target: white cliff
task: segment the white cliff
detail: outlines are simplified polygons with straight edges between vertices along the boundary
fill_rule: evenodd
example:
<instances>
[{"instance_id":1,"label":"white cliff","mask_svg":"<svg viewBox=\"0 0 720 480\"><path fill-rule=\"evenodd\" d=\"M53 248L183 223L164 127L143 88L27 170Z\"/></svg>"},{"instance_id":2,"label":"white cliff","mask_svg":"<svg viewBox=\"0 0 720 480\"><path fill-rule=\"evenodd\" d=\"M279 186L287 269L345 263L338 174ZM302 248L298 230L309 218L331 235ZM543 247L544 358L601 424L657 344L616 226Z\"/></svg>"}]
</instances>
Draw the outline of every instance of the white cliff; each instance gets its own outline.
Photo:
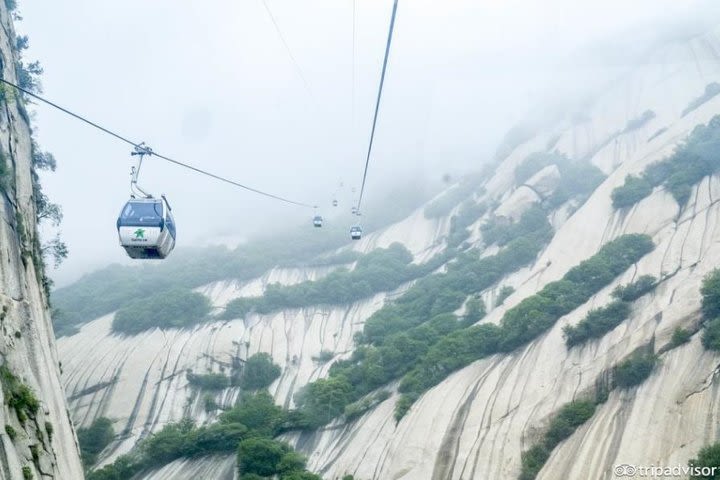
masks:
<instances>
[{"instance_id":1,"label":"white cliff","mask_svg":"<svg viewBox=\"0 0 720 480\"><path fill-rule=\"evenodd\" d=\"M37 239L35 202L31 177L31 133L25 110L15 92L4 87L0 107L0 160L8 174L0 177L0 292L0 365L3 377L0 395L0 480L19 480L27 477L77 480L84 477L76 440L70 420L60 375L59 364L41 270L34 265L32 255L41 255L34 245ZM2 77L17 83L16 70L15 36L10 13L4 3L0 3L0 53ZM24 421L8 403L15 384L28 386L39 401L39 409Z\"/></svg>"},{"instance_id":2,"label":"white cliff","mask_svg":"<svg viewBox=\"0 0 720 480\"><path fill-rule=\"evenodd\" d=\"M498 323L505 310L565 274L568 269L596 253L603 244L625 233L644 233L651 236L657 248L575 311L561 318L553 328L518 351L479 360L456 372L420 397L400 423L394 419L395 394L352 423L336 422L317 432L287 435L287 439L309 457L309 468L332 480L351 473L356 480L413 479L514 479L519 475L521 453L529 448L560 406L589 392L615 364L639 347L648 345L660 354L661 363L645 383L629 391L613 391L591 419L555 449L538 478L613 479L612 466L622 463L672 466L686 463L704 445L718 440L719 432L720 392L716 378L720 357L703 349L696 334L689 343L665 351L675 327L698 329L701 279L716 266L720 253L720 176L703 179L682 211L670 194L660 189L627 211L614 211L609 194L631 174L666 156L697 126L720 113L720 95L683 117L684 106L702 93L707 83L720 80L720 30L666 46L614 84L583 112L587 122L550 125L507 157L484 184L485 192L479 200L497 206L489 213L513 218L557 187L558 168L548 166L523 185L515 186L514 169L532 152L544 150L550 139L557 139L554 148L574 159L587 159L608 176L580 208L565 206L552 216L555 235L533 265L509 275L482 294L489 307L499 285L512 285L516 291L481 321ZM133 446L139 439L186 415L200 422L213 420L187 383L184 371L206 372L229 368L233 357L244 358L258 351L269 352L284 371L270 389L279 405L292 406L292 394L308 382L327 375L329 364L312 360L322 351L333 352L334 359L346 357L353 349L353 334L361 330L366 319L397 293L393 291L343 307L314 307L203 325L190 330L154 330L128 338L110 334L111 314L84 325L79 333L59 340L72 416L82 426L103 415L114 419L119 439L103 453L105 463ZM613 287L649 273L663 280L653 292L634 303L631 317L602 338L568 350L563 339L562 327L578 323L590 309L607 304ZM450 219L425 220L421 208L405 220L365 238L352 247L365 252L400 241L422 262L441 250ZM217 283L201 289L218 307L241 295L259 294L270 282L292 283L325 275L328 270L277 270L247 284ZM144 479L233 478L232 456L174 462ZM628 122L651 109L657 116L639 128L624 131ZM221 404L231 404L238 392L230 388L216 399ZM471 243L481 247L480 220L472 226Z\"/></svg>"}]
</instances>

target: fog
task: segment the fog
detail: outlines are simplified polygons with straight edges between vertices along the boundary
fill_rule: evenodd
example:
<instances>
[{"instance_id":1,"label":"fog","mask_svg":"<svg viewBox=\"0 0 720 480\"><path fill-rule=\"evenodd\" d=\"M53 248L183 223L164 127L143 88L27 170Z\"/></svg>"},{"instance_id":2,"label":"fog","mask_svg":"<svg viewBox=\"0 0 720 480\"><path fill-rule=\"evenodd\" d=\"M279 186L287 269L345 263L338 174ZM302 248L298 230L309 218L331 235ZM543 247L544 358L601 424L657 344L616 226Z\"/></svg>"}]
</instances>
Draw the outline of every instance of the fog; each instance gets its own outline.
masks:
<instances>
[{"instance_id":1,"label":"fog","mask_svg":"<svg viewBox=\"0 0 720 480\"><path fill-rule=\"evenodd\" d=\"M289 49L285 46L262 0L193 2L188 0L63 1L37 0L21 2L18 32L30 36L29 60L40 60L45 70L41 83L46 97L134 140L147 142L156 151L249 185L302 202L319 205L325 215L340 181L344 182L342 213L329 220L350 224L349 202L361 179L392 2L388 0L266 0ZM627 69L659 40L700 31L719 17L713 2L662 0L537 1L531 0L401 0L366 193L376 198L395 186L415 182L438 184L445 173L457 176L490 160L498 141L509 127L553 101L578 98ZM58 158L58 171L42 176L46 193L64 208L62 236L70 248L70 257L52 275L61 286L86 271L112 262L128 262L116 239L115 219L129 193L130 147L46 106L34 106L37 141ZM150 192L166 194L177 217L179 246L239 242L260 232L278 231L310 220L313 211L270 200L153 158L144 164L140 184ZM355 7L355 50L353 56L353 3Z\"/></svg>"}]
</instances>

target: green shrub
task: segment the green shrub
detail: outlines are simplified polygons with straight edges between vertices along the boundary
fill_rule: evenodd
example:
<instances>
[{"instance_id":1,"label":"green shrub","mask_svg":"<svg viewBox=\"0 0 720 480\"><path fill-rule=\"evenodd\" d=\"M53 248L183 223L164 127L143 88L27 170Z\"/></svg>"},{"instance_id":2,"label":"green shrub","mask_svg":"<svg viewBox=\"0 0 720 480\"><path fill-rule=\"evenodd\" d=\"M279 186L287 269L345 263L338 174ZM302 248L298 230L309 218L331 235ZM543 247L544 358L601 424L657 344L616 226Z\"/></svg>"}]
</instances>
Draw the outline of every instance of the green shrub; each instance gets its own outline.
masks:
<instances>
[{"instance_id":1,"label":"green shrub","mask_svg":"<svg viewBox=\"0 0 720 480\"><path fill-rule=\"evenodd\" d=\"M295 396L295 401L311 425L323 425L327 423L344 412L345 406L351 402L353 397L353 387L344 376L335 376L328 378L318 380L307 385L300 390Z\"/></svg>"},{"instance_id":2,"label":"green shrub","mask_svg":"<svg viewBox=\"0 0 720 480\"><path fill-rule=\"evenodd\" d=\"M8 436L11 440L15 440L17 437L17 433L15 429L10 425L6 424L5 429L5 431Z\"/></svg>"},{"instance_id":3,"label":"green shrub","mask_svg":"<svg viewBox=\"0 0 720 480\"><path fill-rule=\"evenodd\" d=\"M701 340L704 347L709 350L720 351L720 318L717 318L712 320L704 322L704 328Z\"/></svg>"},{"instance_id":4,"label":"green shrub","mask_svg":"<svg viewBox=\"0 0 720 480\"><path fill-rule=\"evenodd\" d=\"M601 337L612 330L629 317L630 311L630 305L626 302L617 300L603 307L589 311L584 319L574 326L568 325L563 328L563 332L565 336L566 344L568 348L587 342L588 340Z\"/></svg>"},{"instance_id":5,"label":"green shrub","mask_svg":"<svg viewBox=\"0 0 720 480\"><path fill-rule=\"evenodd\" d=\"M203 404L205 412L209 413L213 412L219 408L219 406L215 400L213 395L209 393L206 393L203 398Z\"/></svg>"},{"instance_id":6,"label":"green shrub","mask_svg":"<svg viewBox=\"0 0 720 480\"><path fill-rule=\"evenodd\" d=\"M265 438L249 438L240 442L238 449L238 465L241 476L248 474L256 474L265 477L270 477L278 473L278 467L281 460L285 455L291 452L290 447L286 444Z\"/></svg>"},{"instance_id":7,"label":"green shrub","mask_svg":"<svg viewBox=\"0 0 720 480\"><path fill-rule=\"evenodd\" d=\"M720 269L715 269L704 277L701 288L702 304L702 313L705 320L711 320L720 317Z\"/></svg>"},{"instance_id":8,"label":"green shrub","mask_svg":"<svg viewBox=\"0 0 720 480\"><path fill-rule=\"evenodd\" d=\"M701 287L703 323L704 329L702 337L702 344L706 349L720 351L720 269L715 269L704 278Z\"/></svg>"},{"instance_id":9,"label":"green shrub","mask_svg":"<svg viewBox=\"0 0 720 480\"><path fill-rule=\"evenodd\" d=\"M715 443L704 447L698 452L697 458L693 458L688 462L689 466L694 467L695 472L689 477L693 479L711 479L716 480L720 479L720 472L717 472L713 475L703 475L702 470L703 468L707 469L711 472L715 471L720 464L720 442Z\"/></svg>"},{"instance_id":10,"label":"green shrub","mask_svg":"<svg viewBox=\"0 0 720 480\"><path fill-rule=\"evenodd\" d=\"M671 338L670 344L670 348L674 348L686 343L690 341L691 337L691 333L687 330L680 327L674 328L673 334Z\"/></svg>"},{"instance_id":11,"label":"green shrub","mask_svg":"<svg viewBox=\"0 0 720 480\"><path fill-rule=\"evenodd\" d=\"M521 456L521 473L519 477L522 480L534 480L546 462L555 446L568 437L581 425L591 418L595 411L596 403L589 401L573 401L563 406L550 422L548 429L540 442L527 451L523 452Z\"/></svg>"},{"instance_id":12,"label":"green shrub","mask_svg":"<svg viewBox=\"0 0 720 480\"><path fill-rule=\"evenodd\" d=\"M31 480L34 478L31 467L29 466L23 466L22 469L23 479L26 480Z\"/></svg>"},{"instance_id":13,"label":"green shrub","mask_svg":"<svg viewBox=\"0 0 720 480\"><path fill-rule=\"evenodd\" d=\"M41 404L30 387L29 387L13 374L5 364L0 367L0 380L7 405L16 412L18 418L22 424L29 418L35 418Z\"/></svg>"},{"instance_id":14,"label":"green shrub","mask_svg":"<svg viewBox=\"0 0 720 480\"><path fill-rule=\"evenodd\" d=\"M713 98L720 93L720 86L717 82L713 82L706 85L704 93L699 97L691 101L688 105L682 112L683 117L698 108L705 103Z\"/></svg>"},{"instance_id":15,"label":"green shrub","mask_svg":"<svg viewBox=\"0 0 720 480\"><path fill-rule=\"evenodd\" d=\"M97 417L89 427L80 428L76 431L81 453L83 463L88 469L97 462L97 455L105 449L115 437L111 420L105 417Z\"/></svg>"},{"instance_id":16,"label":"green shrub","mask_svg":"<svg viewBox=\"0 0 720 480\"><path fill-rule=\"evenodd\" d=\"M632 175L628 175L623 185L614 189L612 192L611 197L614 208L619 209L632 206L651 194L653 189L652 185L645 178Z\"/></svg>"},{"instance_id":17,"label":"green shrub","mask_svg":"<svg viewBox=\"0 0 720 480\"><path fill-rule=\"evenodd\" d=\"M280 407L275 404L271 395L266 391L261 391L251 395L244 395L239 405L221 414L219 420L221 424L240 424L246 427L255 434L272 437L280 433L281 427L285 421L286 414Z\"/></svg>"},{"instance_id":18,"label":"green shrub","mask_svg":"<svg viewBox=\"0 0 720 480\"><path fill-rule=\"evenodd\" d=\"M548 449L552 449L563 440L571 435L578 427L586 422L595 413L596 404L590 401L574 401L563 406L550 423L549 428L544 437L545 444Z\"/></svg>"},{"instance_id":19,"label":"green shrub","mask_svg":"<svg viewBox=\"0 0 720 480\"><path fill-rule=\"evenodd\" d=\"M636 281L626 285L618 285L613 291L611 295L617 299L626 302L631 302L638 299L642 296L651 291L657 286L657 280L654 276L648 275L643 275L636 280Z\"/></svg>"},{"instance_id":20,"label":"green shrub","mask_svg":"<svg viewBox=\"0 0 720 480\"><path fill-rule=\"evenodd\" d=\"M322 350L317 356L312 356L312 360L318 363L324 364L332 360L333 359L335 354L331 351L326 350Z\"/></svg>"},{"instance_id":21,"label":"green shrub","mask_svg":"<svg viewBox=\"0 0 720 480\"><path fill-rule=\"evenodd\" d=\"M496 300L496 304L497 306L502 305L507 298L515 292L515 289L511 286L503 286L498 293L497 299Z\"/></svg>"},{"instance_id":22,"label":"green shrub","mask_svg":"<svg viewBox=\"0 0 720 480\"><path fill-rule=\"evenodd\" d=\"M241 387L247 390L255 390L265 388L281 375L281 367L273 363L272 358L268 353L257 353L248 358L243 369L243 373L241 381Z\"/></svg>"},{"instance_id":23,"label":"green shrub","mask_svg":"<svg viewBox=\"0 0 720 480\"><path fill-rule=\"evenodd\" d=\"M521 473L518 480L534 480L546 462L550 455L550 453L544 445L538 444L521 454Z\"/></svg>"},{"instance_id":24,"label":"green shrub","mask_svg":"<svg viewBox=\"0 0 720 480\"><path fill-rule=\"evenodd\" d=\"M481 228L484 243L488 245L496 243L501 246L508 244L511 240L522 237L534 232L544 229L547 222L547 216L545 211L539 206L535 205L523 213L519 221L515 222L505 217L491 217Z\"/></svg>"},{"instance_id":25,"label":"green shrub","mask_svg":"<svg viewBox=\"0 0 720 480\"><path fill-rule=\"evenodd\" d=\"M620 388L630 388L640 384L651 374L658 360L657 356L651 353L636 352L620 363L615 367L614 378L615 385Z\"/></svg>"},{"instance_id":26,"label":"green shrub","mask_svg":"<svg viewBox=\"0 0 720 480\"><path fill-rule=\"evenodd\" d=\"M639 116L628 121L628 122L622 133L627 133L638 129L642 127L656 117L655 112L651 110L647 110Z\"/></svg>"},{"instance_id":27,"label":"green shrub","mask_svg":"<svg viewBox=\"0 0 720 480\"><path fill-rule=\"evenodd\" d=\"M222 373L195 374L190 371L188 371L186 375L189 384L194 387L207 390L221 390L230 386L230 378Z\"/></svg>"},{"instance_id":28,"label":"green shrub","mask_svg":"<svg viewBox=\"0 0 720 480\"><path fill-rule=\"evenodd\" d=\"M158 294L145 296L127 304L116 313L112 323L112 332L133 335L149 329L156 328L166 329L171 328L184 328L207 320L210 310L210 303L208 298L201 294L187 289L177 288Z\"/></svg>"},{"instance_id":29,"label":"green shrub","mask_svg":"<svg viewBox=\"0 0 720 480\"><path fill-rule=\"evenodd\" d=\"M487 209L486 204L477 204L471 198L462 204L457 215L454 215L451 220L447 242L449 248L455 248L459 246L468 238L470 233L467 228L484 214Z\"/></svg>"},{"instance_id":30,"label":"green shrub","mask_svg":"<svg viewBox=\"0 0 720 480\"><path fill-rule=\"evenodd\" d=\"M54 428L51 422L46 421L45 424L45 430L49 440L52 441L53 434L54 432Z\"/></svg>"}]
</instances>

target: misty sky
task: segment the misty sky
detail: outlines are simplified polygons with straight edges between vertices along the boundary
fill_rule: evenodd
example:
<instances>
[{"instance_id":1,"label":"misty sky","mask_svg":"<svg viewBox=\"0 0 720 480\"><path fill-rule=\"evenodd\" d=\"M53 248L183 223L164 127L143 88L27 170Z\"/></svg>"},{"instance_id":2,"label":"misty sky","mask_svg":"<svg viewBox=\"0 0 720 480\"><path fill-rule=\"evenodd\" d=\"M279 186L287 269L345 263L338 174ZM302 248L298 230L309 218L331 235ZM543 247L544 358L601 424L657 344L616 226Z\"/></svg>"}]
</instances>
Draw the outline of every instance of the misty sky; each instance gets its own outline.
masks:
<instances>
[{"instance_id":1,"label":"misty sky","mask_svg":"<svg viewBox=\"0 0 720 480\"><path fill-rule=\"evenodd\" d=\"M147 141L155 150L250 185L301 201L328 206L339 182L357 187L361 177L392 0L356 0L355 72L353 89L353 0L266 0L301 70L296 69L261 0L122 0L28 0L20 2L18 32L31 37L27 60L40 60L45 70L42 80L45 96L137 141ZM437 183L444 173L457 174L479 166L489 158L503 132L549 98L583 91L588 81L623 70L627 51L638 51L653 43L659 31L688 17L709 18L692 0L547 0L400 0L399 12L366 195L378 195L398 182L416 181L419 176ZM88 269L114 262L128 262L117 242L115 219L129 193L130 147L46 107L36 106L36 134L41 147L56 154L58 171L42 178L47 193L65 209L62 234L70 248L70 259L53 275L60 285ZM178 245L203 244L242 239L260 231L309 222L312 211L277 203L214 181L153 158L145 163L140 184L153 192L166 194L174 209L178 227ZM577 57L586 47L595 47L593 59ZM346 214L335 221L351 224Z\"/></svg>"}]
</instances>

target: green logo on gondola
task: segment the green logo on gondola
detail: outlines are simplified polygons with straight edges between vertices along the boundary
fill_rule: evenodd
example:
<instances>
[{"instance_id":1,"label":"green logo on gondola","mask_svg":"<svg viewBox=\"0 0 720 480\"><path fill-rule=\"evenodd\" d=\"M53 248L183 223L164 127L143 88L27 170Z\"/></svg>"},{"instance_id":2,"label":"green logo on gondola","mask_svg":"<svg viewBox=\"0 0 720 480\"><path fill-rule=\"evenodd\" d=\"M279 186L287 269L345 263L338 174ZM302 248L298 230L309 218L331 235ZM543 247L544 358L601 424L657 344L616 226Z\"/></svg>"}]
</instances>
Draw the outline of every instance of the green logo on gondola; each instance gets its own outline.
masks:
<instances>
[{"instance_id":1,"label":"green logo on gondola","mask_svg":"<svg viewBox=\"0 0 720 480\"><path fill-rule=\"evenodd\" d=\"M144 236L145 231L146 230L138 228L134 233L136 239L142 239L146 238Z\"/></svg>"}]
</instances>

